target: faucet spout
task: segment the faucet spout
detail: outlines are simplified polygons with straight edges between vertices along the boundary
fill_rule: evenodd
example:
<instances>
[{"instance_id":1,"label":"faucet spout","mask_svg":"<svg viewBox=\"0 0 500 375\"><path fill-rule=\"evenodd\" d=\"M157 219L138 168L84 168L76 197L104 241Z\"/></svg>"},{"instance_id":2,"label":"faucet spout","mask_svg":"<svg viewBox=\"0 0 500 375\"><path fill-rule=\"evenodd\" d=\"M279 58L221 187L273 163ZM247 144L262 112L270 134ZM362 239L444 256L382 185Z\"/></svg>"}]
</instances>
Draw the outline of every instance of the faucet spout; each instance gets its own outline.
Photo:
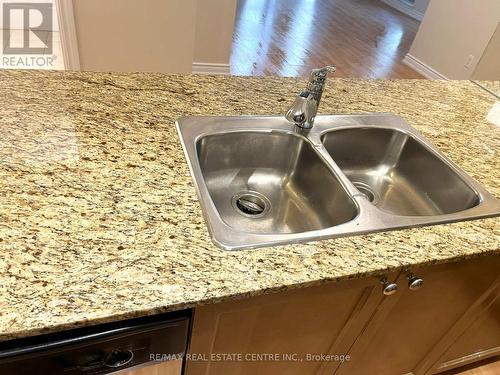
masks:
<instances>
[{"instance_id":1,"label":"faucet spout","mask_svg":"<svg viewBox=\"0 0 500 375\"><path fill-rule=\"evenodd\" d=\"M327 67L312 70L306 89L298 94L293 104L287 112L285 116L287 120L294 124L301 129L311 129L313 125L325 86L327 74L335 71L335 67L331 66L325 66Z\"/></svg>"}]
</instances>

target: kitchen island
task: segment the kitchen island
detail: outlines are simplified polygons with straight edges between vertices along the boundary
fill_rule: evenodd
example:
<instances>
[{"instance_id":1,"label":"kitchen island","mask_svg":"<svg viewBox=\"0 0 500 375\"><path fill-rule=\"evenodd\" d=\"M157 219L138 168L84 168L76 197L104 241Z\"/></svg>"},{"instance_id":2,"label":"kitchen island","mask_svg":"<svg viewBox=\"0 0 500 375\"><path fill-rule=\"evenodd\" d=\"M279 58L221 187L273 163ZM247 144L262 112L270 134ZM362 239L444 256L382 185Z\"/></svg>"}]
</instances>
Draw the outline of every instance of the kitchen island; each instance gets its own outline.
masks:
<instances>
[{"instance_id":1,"label":"kitchen island","mask_svg":"<svg viewBox=\"0 0 500 375\"><path fill-rule=\"evenodd\" d=\"M300 79L225 77L221 76L60 72L1 71L0 75L2 104L0 111L0 340L6 340L245 298L325 284L336 281L386 274L408 267L451 262L500 253L500 218L494 218L238 252L223 251L213 244L207 230L174 124L176 119L185 115L283 114L304 82ZM394 81L331 79L323 95L320 114L390 112L401 116L496 197L500 197L500 126L489 113L496 98L469 81L398 80Z\"/></svg>"}]
</instances>

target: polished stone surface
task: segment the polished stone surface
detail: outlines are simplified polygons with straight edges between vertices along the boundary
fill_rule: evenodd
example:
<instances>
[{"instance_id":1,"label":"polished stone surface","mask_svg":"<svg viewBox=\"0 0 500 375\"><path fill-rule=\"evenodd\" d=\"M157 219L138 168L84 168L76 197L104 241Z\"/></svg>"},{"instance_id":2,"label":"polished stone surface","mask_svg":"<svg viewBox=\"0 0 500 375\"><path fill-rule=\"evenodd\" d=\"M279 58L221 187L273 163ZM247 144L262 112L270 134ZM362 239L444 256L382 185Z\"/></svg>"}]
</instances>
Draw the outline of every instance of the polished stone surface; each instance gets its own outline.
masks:
<instances>
[{"instance_id":1,"label":"polished stone surface","mask_svg":"<svg viewBox=\"0 0 500 375\"><path fill-rule=\"evenodd\" d=\"M482 81L476 80L474 82L482 87L486 90L500 98L500 81Z\"/></svg>"},{"instance_id":2,"label":"polished stone surface","mask_svg":"<svg viewBox=\"0 0 500 375\"><path fill-rule=\"evenodd\" d=\"M0 336L2 340L79 326L178 309L229 299L384 272L404 266L457 260L482 254L500 253L500 219L496 218L248 251L226 252L214 246L210 240L174 125L175 120L182 115L282 114L304 82L298 79L163 75L159 74L125 74L0 71L0 253ZM500 129L486 119L495 101L494 97L467 80L453 82L418 80L384 81L331 79L323 97L321 113L392 112L401 116L419 130L443 152L496 196L500 198Z\"/></svg>"}]
</instances>

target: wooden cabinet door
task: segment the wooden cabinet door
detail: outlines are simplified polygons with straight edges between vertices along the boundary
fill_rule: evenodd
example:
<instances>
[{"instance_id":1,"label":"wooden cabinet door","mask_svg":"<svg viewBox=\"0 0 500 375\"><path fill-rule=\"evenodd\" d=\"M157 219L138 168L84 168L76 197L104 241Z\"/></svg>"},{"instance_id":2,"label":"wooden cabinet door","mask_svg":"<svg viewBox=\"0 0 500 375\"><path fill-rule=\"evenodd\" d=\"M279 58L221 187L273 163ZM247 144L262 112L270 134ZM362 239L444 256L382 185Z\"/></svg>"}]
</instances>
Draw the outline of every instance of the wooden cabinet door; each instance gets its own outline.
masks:
<instances>
[{"instance_id":1,"label":"wooden cabinet door","mask_svg":"<svg viewBox=\"0 0 500 375\"><path fill-rule=\"evenodd\" d=\"M274 375L278 374L301 375L332 374L338 365L340 359L333 356L327 361L307 356L313 354L331 354L345 355L376 306L380 303L382 296L379 278L366 278L327 284L236 301L231 301L197 308L194 313L193 326L186 369L187 375Z\"/></svg>"},{"instance_id":2,"label":"wooden cabinet door","mask_svg":"<svg viewBox=\"0 0 500 375\"><path fill-rule=\"evenodd\" d=\"M447 347L447 348L436 363L428 373L435 374L462 366L491 357L500 355L500 269L498 269L499 279L476 305L471 308L468 314L469 316L463 317L450 333L443 339L438 347L442 347L441 352Z\"/></svg>"},{"instance_id":3,"label":"wooden cabinet door","mask_svg":"<svg viewBox=\"0 0 500 375\"><path fill-rule=\"evenodd\" d=\"M424 284L420 289L412 291L407 286L406 274L402 273L398 279L399 292L394 295L385 297L372 318L349 352L351 360L342 364L335 375L385 375L422 374L426 371L418 365L464 314L488 289L497 279L500 267L500 256L474 259L451 264L428 266L412 271L424 280Z\"/></svg>"}]
</instances>

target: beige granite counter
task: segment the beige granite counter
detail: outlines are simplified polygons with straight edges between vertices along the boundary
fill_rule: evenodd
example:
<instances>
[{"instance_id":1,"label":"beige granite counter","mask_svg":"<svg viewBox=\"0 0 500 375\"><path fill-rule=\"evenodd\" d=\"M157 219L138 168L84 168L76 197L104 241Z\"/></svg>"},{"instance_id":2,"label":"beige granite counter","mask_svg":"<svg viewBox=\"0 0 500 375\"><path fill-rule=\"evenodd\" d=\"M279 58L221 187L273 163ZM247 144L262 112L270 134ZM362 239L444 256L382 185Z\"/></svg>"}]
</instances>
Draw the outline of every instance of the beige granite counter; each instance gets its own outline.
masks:
<instances>
[{"instance_id":1,"label":"beige granite counter","mask_svg":"<svg viewBox=\"0 0 500 375\"><path fill-rule=\"evenodd\" d=\"M230 114L282 114L304 82L298 79L250 78L145 74L107 74L11 71L0 71L0 78L0 274L0 340L190 307L201 304L382 272L407 265L449 261L482 254L500 252L500 219L496 218L248 251L226 252L215 247L210 240L174 125L174 120L183 115ZM403 117L432 141L449 157L496 196L500 198L500 128L485 120L496 98L468 81L452 82L417 80L387 81L330 79L321 107L321 113L392 112Z\"/></svg>"},{"instance_id":2,"label":"beige granite counter","mask_svg":"<svg viewBox=\"0 0 500 375\"><path fill-rule=\"evenodd\" d=\"M472 81L474 82L482 87L494 95L500 97L500 81Z\"/></svg>"}]
</instances>

